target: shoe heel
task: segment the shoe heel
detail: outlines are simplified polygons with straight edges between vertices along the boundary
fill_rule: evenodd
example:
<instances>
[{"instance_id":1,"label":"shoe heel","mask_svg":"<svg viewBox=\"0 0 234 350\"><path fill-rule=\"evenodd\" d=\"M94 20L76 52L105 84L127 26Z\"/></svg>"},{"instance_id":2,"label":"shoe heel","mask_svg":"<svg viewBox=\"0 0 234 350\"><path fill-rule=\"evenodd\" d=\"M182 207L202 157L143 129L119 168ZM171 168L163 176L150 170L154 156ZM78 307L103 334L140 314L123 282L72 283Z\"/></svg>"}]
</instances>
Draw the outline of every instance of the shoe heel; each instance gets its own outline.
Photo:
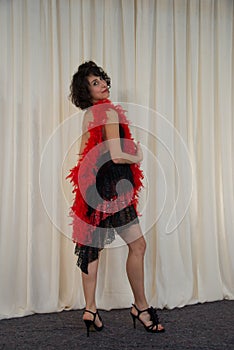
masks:
<instances>
[{"instance_id":1,"label":"shoe heel","mask_svg":"<svg viewBox=\"0 0 234 350\"><path fill-rule=\"evenodd\" d=\"M84 320L85 326L86 324L87 332L87 337L89 337L89 329L93 322L94 321L88 320Z\"/></svg>"},{"instance_id":2,"label":"shoe heel","mask_svg":"<svg viewBox=\"0 0 234 350\"><path fill-rule=\"evenodd\" d=\"M136 319L137 317L131 313L130 313L132 317L133 321L133 326L135 330L136 328Z\"/></svg>"}]
</instances>

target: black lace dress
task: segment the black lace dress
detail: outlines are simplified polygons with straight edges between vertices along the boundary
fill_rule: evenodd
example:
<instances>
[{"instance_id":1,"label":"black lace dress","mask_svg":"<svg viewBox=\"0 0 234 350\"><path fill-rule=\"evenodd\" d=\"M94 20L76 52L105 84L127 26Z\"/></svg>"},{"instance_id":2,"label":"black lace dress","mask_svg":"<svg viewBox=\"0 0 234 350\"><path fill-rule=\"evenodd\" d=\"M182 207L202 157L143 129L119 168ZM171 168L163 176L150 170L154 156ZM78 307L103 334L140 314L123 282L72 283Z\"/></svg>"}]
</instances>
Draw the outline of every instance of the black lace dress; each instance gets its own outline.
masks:
<instances>
[{"instance_id":1,"label":"black lace dress","mask_svg":"<svg viewBox=\"0 0 234 350\"><path fill-rule=\"evenodd\" d=\"M96 184L89 187L86 194L88 205L87 215L91 216L98 204L100 200L111 201L122 194L130 191L134 186L134 178L129 164L116 164L111 159L109 151L101 156L98 161L98 171L96 177ZM93 239L92 244L88 246L77 243L75 247L75 253L78 257L77 265L79 266L84 273L88 273L88 264L98 258L99 252L103 249L106 244L110 244L115 238L115 232L120 233L128 227L139 222L135 207L131 204L115 212L100 222L100 223L93 233ZM124 130L119 123L119 129L121 141L124 139Z\"/></svg>"}]
</instances>

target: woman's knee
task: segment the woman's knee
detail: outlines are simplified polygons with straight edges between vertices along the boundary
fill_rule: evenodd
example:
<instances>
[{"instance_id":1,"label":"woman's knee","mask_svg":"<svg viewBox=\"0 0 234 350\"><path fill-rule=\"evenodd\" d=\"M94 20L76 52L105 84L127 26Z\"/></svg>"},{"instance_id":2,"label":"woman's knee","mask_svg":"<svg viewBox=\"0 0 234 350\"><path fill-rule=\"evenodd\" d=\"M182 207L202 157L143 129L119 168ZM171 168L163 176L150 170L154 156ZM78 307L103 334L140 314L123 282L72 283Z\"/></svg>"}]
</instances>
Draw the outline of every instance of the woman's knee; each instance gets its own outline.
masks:
<instances>
[{"instance_id":1,"label":"woman's knee","mask_svg":"<svg viewBox=\"0 0 234 350\"><path fill-rule=\"evenodd\" d=\"M145 254L146 246L146 242L144 238L145 237L142 237L133 242L129 244L129 248L132 252L135 255L140 256L144 256Z\"/></svg>"}]
</instances>

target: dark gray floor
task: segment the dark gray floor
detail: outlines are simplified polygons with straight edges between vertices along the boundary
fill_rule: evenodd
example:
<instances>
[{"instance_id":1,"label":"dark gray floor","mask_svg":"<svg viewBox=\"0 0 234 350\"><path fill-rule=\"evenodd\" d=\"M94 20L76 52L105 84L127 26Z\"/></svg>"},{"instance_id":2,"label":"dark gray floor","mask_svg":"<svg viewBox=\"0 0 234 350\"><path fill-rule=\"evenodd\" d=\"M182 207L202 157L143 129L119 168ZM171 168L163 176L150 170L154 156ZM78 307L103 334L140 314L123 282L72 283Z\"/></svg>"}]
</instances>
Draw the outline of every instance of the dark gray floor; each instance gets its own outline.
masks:
<instances>
[{"instance_id":1,"label":"dark gray floor","mask_svg":"<svg viewBox=\"0 0 234 350\"><path fill-rule=\"evenodd\" d=\"M129 314L130 309L113 310L108 312L100 310L100 312L106 327L100 332L92 332L89 338L86 337L86 333L85 326L82 320L82 310L74 311L64 311L60 313L42 314L38 314L21 318L17 318L0 321L0 350L27 349L117 349L176 349L181 350L186 349L193 350L197 349L206 350L234 350L234 301L223 300L209 303L199 304L168 310L157 311L167 331L161 334L153 334L147 333L139 322L137 324L137 330L133 329L132 320Z\"/></svg>"}]
</instances>

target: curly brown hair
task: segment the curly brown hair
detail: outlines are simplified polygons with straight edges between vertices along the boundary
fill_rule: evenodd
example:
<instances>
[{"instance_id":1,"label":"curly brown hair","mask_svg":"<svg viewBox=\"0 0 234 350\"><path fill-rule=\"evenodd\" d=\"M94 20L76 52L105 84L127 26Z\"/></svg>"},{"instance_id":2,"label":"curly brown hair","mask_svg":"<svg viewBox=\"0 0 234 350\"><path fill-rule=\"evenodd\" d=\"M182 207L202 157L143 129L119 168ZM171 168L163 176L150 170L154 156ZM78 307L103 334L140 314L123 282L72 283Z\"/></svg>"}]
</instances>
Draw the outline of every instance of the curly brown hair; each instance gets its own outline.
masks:
<instances>
[{"instance_id":1,"label":"curly brown hair","mask_svg":"<svg viewBox=\"0 0 234 350\"><path fill-rule=\"evenodd\" d=\"M87 77L93 75L98 77L102 77L107 83L108 88L112 87L111 86L111 81L110 77L106 74L102 68L98 66L95 62L91 61L87 61L79 66L77 72L73 75L70 87L70 98L73 104L81 109L85 109L93 105L92 100L89 90L89 83Z\"/></svg>"}]
</instances>

